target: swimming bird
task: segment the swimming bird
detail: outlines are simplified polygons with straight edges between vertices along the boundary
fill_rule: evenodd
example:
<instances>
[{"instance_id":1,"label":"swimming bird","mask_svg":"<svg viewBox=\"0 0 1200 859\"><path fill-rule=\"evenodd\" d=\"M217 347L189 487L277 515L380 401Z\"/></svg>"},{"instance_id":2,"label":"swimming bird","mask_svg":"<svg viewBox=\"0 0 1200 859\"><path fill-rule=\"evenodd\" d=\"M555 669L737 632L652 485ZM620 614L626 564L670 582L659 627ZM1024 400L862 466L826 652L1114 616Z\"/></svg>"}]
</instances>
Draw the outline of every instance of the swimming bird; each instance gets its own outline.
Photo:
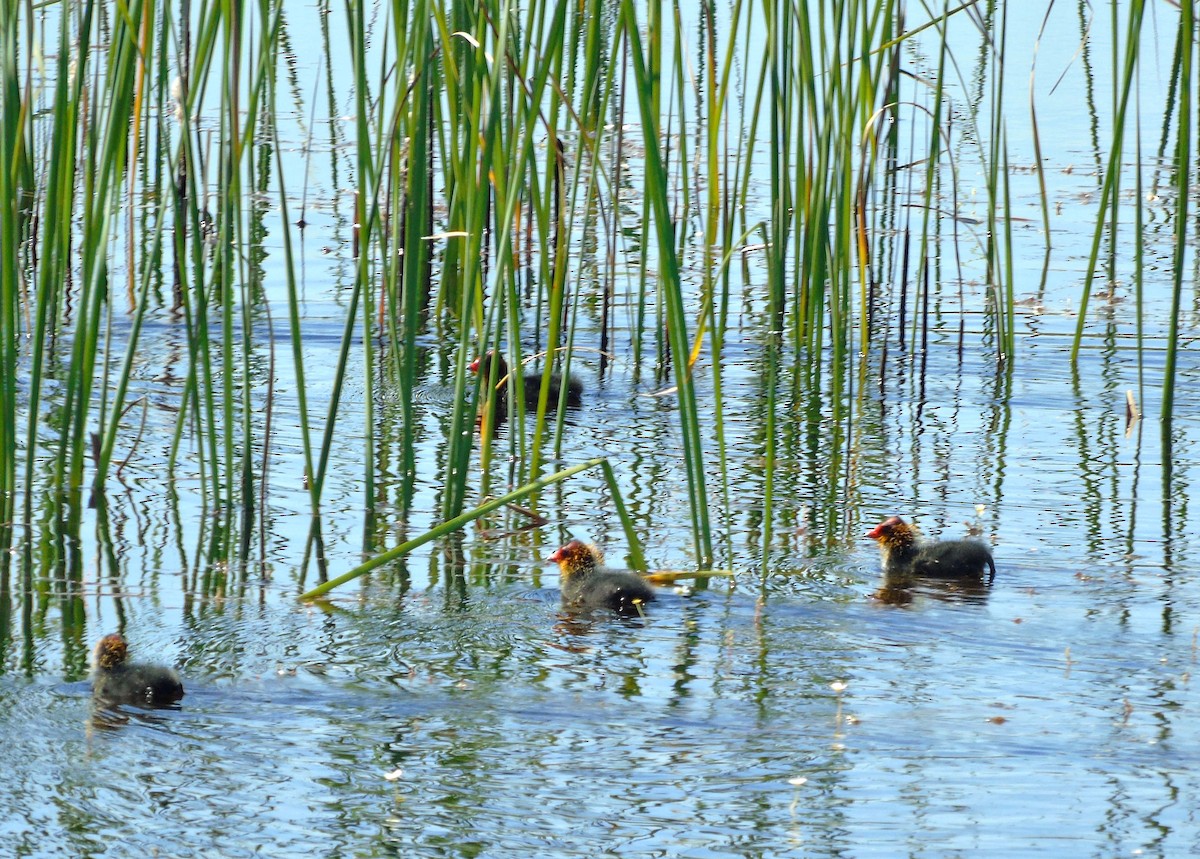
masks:
<instances>
[{"instance_id":1,"label":"swimming bird","mask_svg":"<svg viewBox=\"0 0 1200 859\"><path fill-rule=\"evenodd\" d=\"M508 407L507 390L509 378L509 369L504 357L493 350L489 350L484 356L475 359L468 367L471 371L479 374L485 385L491 383L493 362L495 366L495 378L497 382L495 399L498 417L502 420L506 416ZM523 401L527 409L536 409L542 382L542 374L537 371L522 374L523 390ZM566 382L566 403L568 407L576 408L582 405L583 383L578 379L568 374ZM563 388L563 380L561 374L551 372L549 386L548 402L552 408L557 405Z\"/></svg>"},{"instance_id":2,"label":"swimming bird","mask_svg":"<svg viewBox=\"0 0 1200 859\"><path fill-rule=\"evenodd\" d=\"M569 542L550 555L547 559L559 565L561 575L563 602L569 606L583 608L607 608L624 613L638 613L640 606L655 599L654 588L634 572L610 570L603 566L603 556L598 548L576 539Z\"/></svg>"},{"instance_id":3,"label":"swimming bird","mask_svg":"<svg viewBox=\"0 0 1200 859\"><path fill-rule=\"evenodd\" d=\"M879 542L885 573L898 577L910 576L946 579L982 579L985 570L989 571L988 584L995 578L995 564L990 550L983 543L973 540L958 540L936 541L923 537L916 526L906 522L898 516L891 516L864 535Z\"/></svg>"},{"instance_id":4,"label":"swimming bird","mask_svg":"<svg viewBox=\"0 0 1200 859\"><path fill-rule=\"evenodd\" d=\"M174 669L162 666L127 662L128 645L124 637L116 632L101 638L95 647L93 655L92 681L93 697L108 703L130 703L156 705L173 703L183 697L184 691L179 675Z\"/></svg>"}]
</instances>

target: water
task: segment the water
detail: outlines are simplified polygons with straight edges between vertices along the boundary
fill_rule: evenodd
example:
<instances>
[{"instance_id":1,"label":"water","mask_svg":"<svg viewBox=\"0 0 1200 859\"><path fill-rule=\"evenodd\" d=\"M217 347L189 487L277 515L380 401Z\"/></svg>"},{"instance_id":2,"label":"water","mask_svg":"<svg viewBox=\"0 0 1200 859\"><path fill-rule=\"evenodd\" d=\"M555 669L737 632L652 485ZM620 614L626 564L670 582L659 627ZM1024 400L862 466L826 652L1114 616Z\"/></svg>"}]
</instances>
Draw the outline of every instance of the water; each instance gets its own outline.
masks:
<instances>
[{"instance_id":1,"label":"water","mask_svg":"<svg viewBox=\"0 0 1200 859\"><path fill-rule=\"evenodd\" d=\"M185 375L181 327L161 313L143 331L131 398L147 395L146 433L117 451L129 460L102 513L89 512L76 561L86 570L79 588L54 565L35 560L37 598L15 608L0 658L0 853L22 856L734 856L1191 855L1200 851L1195 672L1200 624L1199 546L1188 516L1199 434L1192 400L1199 367L1183 348L1172 446L1164 450L1153 418L1125 433L1125 391L1134 390L1146 415L1157 415L1168 302L1164 281L1150 290L1145 389L1122 339L1133 330L1130 305L1093 306L1078 374L1066 360L1090 229L1096 177L1071 171L1086 123L1073 113L1062 118L1072 135L1050 165L1059 254L1040 294L1041 239L1034 226L1017 261L1018 295L1040 302L1023 321L1011 379L997 372L981 314L967 314L967 351L957 358L957 285L948 286L942 327L932 336L923 386L891 336L887 366L874 351L841 419L824 393L782 384L773 536L762 568L762 416L761 259L751 257L744 318L722 359L730 482L726 507L715 456L708 463L719 565L735 573L688 593L666 588L643 620L564 613L546 554L573 535L599 541L618 565L627 547L599 474L587 473L544 494L545 526L529 529L520 513L497 514L456 541L435 542L310 606L296 600L317 575L302 564L309 519L298 426L324 430L325 401L300 416L278 290L271 292L277 362L268 497L252 559L241 569L211 569L203 559L200 466L188 440L170 494L163 473ZM603 455L611 459L653 568L694 568L675 402L621 353L606 376L581 352L586 405L566 430L564 465ZM417 407L422 437L414 510L404 522L394 508L400 482L381 454L379 519L364 536L361 380L343 398L324 504L326 553L333 576L437 523L449 403L448 347L431 337ZM915 516L929 532L956 537L977 528L997 554L996 585L976 593L930 587L883 601L875 546L861 535L888 513ZM304 248L304 352L310 390L327 389L339 345L349 251L345 199L318 173ZM97 711L88 692L86 654L99 635L121 628L138 658L177 664L188 689L178 709ZM1143 239L1149 260L1170 261L1170 232L1149 228ZM706 355L697 384L711 446L712 391ZM267 238L270 289L283 284L277 235ZM1034 178L1014 172L1014 195L1033 201ZM503 434L492 489L510 481ZM628 303L618 308L617 344L628 351ZM967 307L980 306L980 289L967 278ZM1046 112L1079 95L1064 85ZM1047 44L1044 65L1073 44ZM1194 310L1182 321L1186 338L1197 335ZM1026 131L1015 128L1011 143L1020 157Z\"/></svg>"},{"instance_id":2,"label":"water","mask_svg":"<svg viewBox=\"0 0 1200 859\"><path fill-rule=\"evenodd\" d=\"M189 689L179 711L123 710L118 721L98 719L79 672L62 677L61 641L38 637L33 680L10 672L1 682L6 844L23 855L190 855L198 843L210 855L671 855L960 855L965 852L1187 855L1195 850L1196 634L1195 538L1163 529L1154 462L1138 462L1130 440L1083 458L1074 421L1055 419L1067 381L1054 373L1017 384L1009 405L1005 468L986 462L990 436L975 426L995 405L981 385L961 384L954 419L923 416L897 402L884 420L906 429L881 444L885 462L907 463L864 483L864 509L891 510L899 497L951 531L1003 469L1006 487L984 520L997 545L998 583L980 599L932 591L899 608L870 598L879 581L872 544L860 538L812 555L804 534L788 534L765 581L756 573L746 525L733 530L735 580L684 596L667 589L645 619L565 617L543 557L559 526L493 540L468 539L466 564L442 564L437 549L410 559L408 588L380 576L322 609L298 605L294 572L252 570L244 592L200 604L182 595L177 574L157 571L143 592L135 571L152 568L153 549L124 542L126 632L142 655L179 663ZM591 487L569 490L560 516L574 527L618 540ZM90 581L88 639L116 624L111 586ZM679 525L647 540L656 563L686 561ZM583 455L610 441L608 423L580 422L571 443ZM1102 390L1083 403L1082 426L1099 427L1115 407Z\"/></svg>"},{"instance_id":3,"label":"water","mask_svg":"<svg viewBox=\"0 0 1200 859\"><path fill-rule=\"evenodd\" d=\"M1196 616L1195 595L1148 568L1135 578L1094 568L1080 553L1045 558L1027 541L1003 547L1000 582L982 603L919 597L902 609L868 599L875 577L866 556L844 563L838 584L792 574L760 600L739 588L664 596L645 620L564 618L553 591L510 583L470 588L465 597L430 588L323 612L270 597L176 621L138 614L127 627L146 649L177 656L190 685L180 710L146 712L126 707L112 725L95 713L85 683L5 678L4 702L6 845L30 855L185 855L202 843L214 855L598 855L895 855L897 849L941 856L979 850L1186 855L1195 848L1195 753L1195 628L1167 618Z\"/></svg>"}]
</instances>

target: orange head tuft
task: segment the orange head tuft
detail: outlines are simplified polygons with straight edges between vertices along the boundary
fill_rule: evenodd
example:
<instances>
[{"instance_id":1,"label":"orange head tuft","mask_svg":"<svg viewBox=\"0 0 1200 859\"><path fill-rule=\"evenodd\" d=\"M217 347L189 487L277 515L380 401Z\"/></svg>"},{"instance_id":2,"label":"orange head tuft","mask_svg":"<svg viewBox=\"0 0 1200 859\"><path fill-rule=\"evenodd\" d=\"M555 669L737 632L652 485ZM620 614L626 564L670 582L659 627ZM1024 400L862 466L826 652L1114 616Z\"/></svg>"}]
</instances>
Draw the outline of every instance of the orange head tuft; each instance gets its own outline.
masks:
<instances>
[{"instance_id":1,"label":"orange head tuft","mask_svg":"<svg viewBox=\"0 0 1200 859\"><path fill-rule=\"evenodd\" d=\"M884 546L899 547L912 545L916 539L916 527L905 522L898 516L890 516L864 536L875 540Z\"/></svg>"},{"instance_id":2,"label":"orange head tuft","mask_svg":"<svg viewBox=\"0 0 1200 859\"><path fill-rule=\"evenodd\" d=\"M558 564L563 575L570 576L590 572L602 563L602 555L596 547L575 539L559 548L548 557L548 561L554 562Z\"/></svg>"},{"instance_id":3,"label":"orange head tuft","mask_svg":"<svg viewBox=\"0 0 1200 859\"><path fill-rule=\"evenodd\" d=\"M489 350L482 356L475 358L469 366L470 370L481 378L486 384L490 383L493 367L496 371L496 391L503 391L510 377L508 365L503 356L494 350Z\"/></svg>"},{"instance_id":4,"label":"orange head tuft","mask_svg":"<svg viewBox=\"0 0 1200 859\"><path fill-rule=\"evenodd\" d=\"M126 640L119 633L112 633L101 638L95 649L95 664L101 669L110 670L124 663L127 657L128 646Z\"/></svg>"},{"instance_id":5,"label":"orange head tuft","mask_svg":"<svg viewBox=\"0 0 1200 859\"><path fill-rule=\"evenodd\" d=\"M504 379L509 375L507 362L502 355L493 350L488 350L485 354L474 359L469 366L470 370L484 378L489 378L494 364L497 370L498 379Z\"/></svg>"}]
</instances>

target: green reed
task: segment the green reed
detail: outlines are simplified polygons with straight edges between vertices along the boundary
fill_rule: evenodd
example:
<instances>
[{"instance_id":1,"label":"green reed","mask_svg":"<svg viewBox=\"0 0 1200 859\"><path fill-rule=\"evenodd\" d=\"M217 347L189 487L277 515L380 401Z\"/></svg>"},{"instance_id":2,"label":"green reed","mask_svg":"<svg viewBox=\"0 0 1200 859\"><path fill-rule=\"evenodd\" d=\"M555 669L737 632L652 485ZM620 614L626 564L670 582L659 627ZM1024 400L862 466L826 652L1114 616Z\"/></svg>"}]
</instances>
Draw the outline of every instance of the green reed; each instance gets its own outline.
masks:
<instances>
[{"instance_id":1,"label":"green reed","mask_svg":"<svg viewBox=\"0 0 1200 859\"><path fill-rule=\"evenodd\" d=\"M268 506L271 384L256 360L271 346L257 333L271 316L260 264L265 229L282 249L290 345L312 526L310 547L320 555L322 521L339 434L361 438L361 497L369 522L394 477L398 516L412 516L420 484L437 485L434 519L453 523L490 493L508 457L507 482L537 497L548 460L562 458L568 415L550 396L548 371L531 412L518 395L526 371L618 362L632 378L674 383L672 420L687 481L687 519L696 563L708 567L733 504L727 435L739 416L729 398L731 347L749 342L764 376L762 509L765 561L788 486L784 472L824 430L840 449L827 460L825 509L854 506L856 424L895 344L922 357L908 365L919 376L939 315L957 315L960 356L968 314L981 308L999 360L1018 361L1009 154L1002 111L952 105L947 82L957 71L947 29L980 7L979 103L1004 101L1007 24L1003 4L950 4L907 31L901 3L834 2L707 5L692 28L681 4L506 2L455 4L433 0L327 9L345 25L342 44L324 29L324 53L348 58L348 85L325 63L333 175L350 166L356 253L339 306L341 339L327 390L315 391L300 343L305 334L288 202L301 180L279 165L281 111L289 90L283 58L289 20L283 4L207 5L193 20L143 0L113 11L93 2L62 10L51 94L34 103L17 59L28 22L11 6L0 12L0 157L2 305L0 309L0 535L13 523L33 527L34 486L44 479L67 499L64 532L78 532L85 483L100 497L128 441L135 358L147 318L165 319L184 333L183 379L168 468L194 458L206 512L225 520L205 532L216 558L244 557L257 506ZM1113 225L1143 3L1132 3L1119 84L1115 129L1072 358L1076 357L1107 220ZM959 251L956 187L962 157L977 158L985 189L983 308L969 307ZM478 433L476 416L498 380L472 378L467 364L489 348L507 356L510 374L507 434ZM435 462L424 461L419 386L439 371L452 389ZM1190 153L1190 43L1177 63L1181 164ZM67 346L64 407L47 418L43 386ZM905 54L921 29L934 46L916 84ZM50 152L43 169L30 118L48 106ZM349 104L351 146L341 147L335 109ZM181 72L180 123L168 119L175 67ZM266 188L278 195L279 222L254 200ZM1179 170L1178 230L1186 223L1186 170ZM55 454L49 478L38 475L40 445ZM124 237L128 271L117 273L111 259ZM362 408L351 424L348 390L362 391ZM975 142L964 157L956 111ZM31 190L44 189L33 230ZM583 276L581 256L596 261L597 277ZM907 165L900 165L901 134L912 142ZM1174 393L1169 372L1163 411L1169 415ZM113 287L124 273L128 299Z\"/></svg>"},{"instance_id":2,"label":"green reed","mask_svg":"<svg viewBox=\"0 0 1200 859\"><path fill-rule=\"evenodd\" d=\"M1174 182L1176 201L1174 221L1176 231L1173 256L1171 312L1168 322L1167 347L1163 372L1162 416L1162 440L1164 460L1170 462L1173 436L1170 421L1174 406L1179 321L1183 288L1184 264L1188 242L1187 232L1193 158L1192 145L1194 103L1192 83L1194 41L1191 36L1195 29L1195 11L1193 2L1184 0L1181 4L1177 100L1175 106L1178 124ZM1135 3L1136 10L1140 13L1142 4Z\"/></svg>"},{"instance_id":3,"label":"green reed","mask_svg":"<svg viewBox=\"0 0 1200 859\"><path fill-rule=\"evenodd\" d=\"M347 6L356 98L356 167L360 253L351 305L359 317L366 399L364 476L366 496L372 496L374 341L382 326L391 335L395 378L400 390L402 474L414 476L412 393L428 256L422 228L431 222L429 166L436 162L451 193L449 227L466 235L448 241L444 261L451 263L436 297L459 319L459 381L472 347L494 340L517 343L531 324L517 313L513 228L518 210L535 211L548 346L557 347L568 301L571 216L560 211L584 183L589 196L605 189L579 161L568 193L562 158L541 158L546 175L537 183L536 135L548 135L548 152L556 152L561 127L583 143L578 153L598 158L604 107L617 75L603 71L599 14L590 15L584 37L568 41L566 7L531 4L521 27L516 6L502 5L472 16L468 9L395 5L394 51L376 71L368 67L363 7ZM192 229L176 232L175 259L182 273L178 299L189 336L188 382L175 447L190 427L201 429L199 452L208 502L220 508L249 503L255 470L249 452L254 446L251 315L257 300L253 269L247 265L243 188L263 186L254 169L255 128L270 117L261 96L279 37L281 10L266 11L253 44L247 12L214 5L197 20L195 45L180 45L194 61L184 81L184 128L170 162L181 185L176 220ZM717 242L733 235L728 199L723 197L720 132L741 12L738 5L726 51L717 51L717 30L709 26L705 117L706 129L702 315L689 321L670 258L686 245L670 226L676 216L665 167L651 165L648 205L653 208L667 272L658 331L667 332L680 390L680 410L700 555L709 553L703 443L690 386L696 351L707 332L713 356L721 353L726 323L715 314ZM141 141L121 139L134 113L131 94L166 102L163 81L148 90L137 62L155 59L142 33L186 28L187 22L155 18L156 8L137 5L114 21L111 74L90 146L99 172L88 178L88 244L84 312L79 319L70 433L63 449L64 470L78 483L84 457L91 387L107 295L102 284L108 213L120 207L112 195L128 166L118 149ZM638 84L633 94L654 152L659 146L662 11L654 4L644 67L638 75L640 51L631 52ZM469 445L456 444L447 463L446 511L465 502ZM214 182L216 253L210 257L200 236L205 183ZM190 131L191 120L208 110L220 119L215 165L204 158L210 143ZM322 461L326 461L353 334L349 325L332 396ZM685 102L684 53L677 20L671 51L675 103ZM474 332L489 296L506 301L498 332ZM681 208L691 208L687 135L680 135ZM536 474L547 423L540 407L527 456ZM639 13L627 4L619 37L640 46ZM803 245L816 261L814 283L834 267L819 258L820 233L814 229ZM723 461L719 363L711 363L718 406L713 436ZM466 439L472 411L468 403L457 409L451 438ZM818 224L830 215L831 192L820 192L808 222ZM90 17L60 23L64 45L75 32L91 32ZM63 273L66 261L42 256L46 284ZM548 84L566 68L583 69L566 90ZM140 321L151 279L143 273L141 293L131 302ZM824 306L820 291L803 302L801 320ZM75 129L66 98L58 111L64 135ZM104 460L112 457L117 421L109 421ZM746 177L747 150L739 151L734 165ZM812 82L814 64L809 56L799 71ZM377 302L373 284L381 273L386 292ZM848 53L825 57L837 72ZM114 391L113 409L123 409L123 386ZM819 338L822 327L802 322L800 328ZM827 154L820 170L831 171L840 163ZM46 295L38 310L53 309L56 296ZM613 59L628 51L626 43L611 46ZM805 26L781 6L787 25ZM107 477L103 465L93 477L99 489ZM577 93L580 101L565 111L563 99ZM427 68L420 78L395 71ZM319 494L322 467L310 477ZM481 241L493 234L490 257ZM151 235L164 227L152 218ZM385 251L373 262L371 248Z\"/></svg>"},{"instance_id":4,"label":"green reed","mask_svg":"<svg viewBox=\"0 0 1200 859\"><path fill-rule=\"evenodd\" d=\"M5 596L0 602L8 606L10 555L9 550L17 517L18 427L16 408L17 396L17 369L19 357L25 289L19 251L28 215L22 208L29 202L27 194L33 187L28 144L31 138L27 112L21 98L22 81L17 63L17 47L21 37L19 16L14 5L6 3L0 11L0 163L12 166L0 172L0 204L3 208L0 218L0 401L4 404L0 416L0 592ZM31 517L28 502L23 510L26 524ZM31 402L37 403L36 395L30 391Z\"/></svg>"},{"instance_id":5,"label":"green reed","mask_svg":"<svg viewBox=\"0 0 1200 859\"><path fill-rule=\"evenodd\" d=\"M88 425L91 419L91 394L95 380L94 365L102 330L107 268L102 262L107 255L108 228L112 203L108 196L119 183L115 171L123 161L124 134L118 134L119 124L128 128L129 88L125 97L114 96L112 108L117 119L102 126L105 114L97 110L97 121L83 127L81 144L85 152L91 153L83 177L83 206L82 267L69 366L59 440L55 456L54 485L67 502L65 533L76 533L79 529L81 492ZM129 47L123 41L131 36L122 20L114 29L112 66L128 84L132 84ZM82 84L88 74L88 51L81 51L75 70L76 81ZM72 188L60 190L69 205L66 211L73 211L74 176L69 176ZM80 103L76 100L71 105L76 113L66 121L81 122ZM68 261L64 259L62 273L68 272Z\"/></svg>"},{"instance_id":6,"label":"green reed","mask_svg":"<svg viewBox=\"0 0 1200 859\"><path fill-rule=\"evenodd\" d=\"M673 222L668 199L668 181L659 147L657 118L651 109L655 95L632 4L629 0L623 0L621 8L623 35L629 42L634 78L643 125L646 154L645 177L648 198L653 206L661 270L660 276L662 293L666 303L667 331L675 374L683 449L690 493L690 510L697 561L703 566L711 566L713 557L703 451L689 355L688 318L680 283L679 260L676 252ZM652 26L650 32L649 57L657 55L656 31Z\"/></svg>"},{"instance_id":7,"label":"green reed","mask_svg":"<svg viewBox=\"0 0 1200 859\"><path fill-rule=\"evenodd\" d=\"M418 372L417 338L428 301L430 247L423 235L431 235L434 218L431 182L434 141L431 134L435 81L415 81L398 102L407 107L395 120L401 134L393 143L394 162L405 168L394 178L391 211L403 213L403 217L393 219L395 253L386 254L389 286L401 311L402 323L394 333L394 342L400 343L400 355L395 367L400 393L401 441L402 509L407 509L412 502L414 484L417 477L415 422L413 395ZM408 33L403 21L397 21L396 55L407 66L432 59L434 42L427 11L419 5L412 12L413 29ZM388 265L399 256L403 266ZM403 141L407 141L406 151L401 151Z\"/></svg>"},{"instance_id":8,"label":"green reed","mask_svg":"<svg viewBox=\"0 0 1200 859\"><path fill-rule=\"evenodd\" d=\"M1070 355L1072 364L1077 361L1084 330L1093 281L1101 264L1101 252L1105 236L1117 227L1113 220L1124 166L1123 153L1130 100L1137 82L1136 74L1144 3L1139 0L1133 0L1127 25L1125 55L1119 68L1114 67L1114 107L1113 138L1110 159L1105 167L1098 208L1099 215L1094 229L1091 249L1084 278L1075 335ZM1115 52L1118 27L1114 17L1113 30ZM1110 259L1108 269L1111 277L1115 276Z\"/></svg>"},{"instance_id":9,"label":"green reed","mask_svg":"<svg viewBox=\"0 0 1200 859\"><path fill-rule=\"evenodd\" d=\"M375 500L377 378L398 390L401 508L410 504L417 471L413 395L419 367L417 337L432 324L456 337L455 399L443 476L442 517L461 513L471 495L474 403L465 363L488 347L506 350L517 390L527 347L538 345L546 365L569 369L585 299L571 270L573 236L596 200L615 229L616 175L603 169L606 146L619 164L624 138L611 139L605 125L612 110L640 115L647 155L645 204L657 241L642 241L642 257L659 268L658 282L642 272L631 353L640 364L643 322L653 318L658 360L674 370L697 559L707 566L713 556L706 460L715 450L725 508L729 507L721 365L729 313L728 244L752 227L734 225L744 204L753 151L739 139L731 156L723 129L744 14L737 3L723 49L716 21L706 17L703 101L692 104L680 15L622 4L618 30L605 32L598 2L584 15L561 4L500 4L478 8L421 3L389 6L392 40L372 65L365 7L346 5L356 110L354 160L358 257L321 441L314 445L308 433L304 366L297 343L303 332L289 263L288 322L300 394L303 443L315 536L344 386L359 355L364 393L363 490L368 510ZM284 29L282 8L210 6L192 23L138 4L114 20L100 108L91 125L74 122L84 76L59 69L59 134L85 129L94 172L86 176L83 310L76 319L68 420L59 455L64 484L78 487L85 463L98 351L104 340L110 219L123 205L114 194L148 146L138 123L170 100L165 73L147 77L146 68L164 69L171 46L186 63L181 82L180 126L153 157L175 189L170 242L162 210L144 222L149 252L130 301L132 326L121 371L98 395L108 410L92 487L102 492L119 441L131 367L161 258L175 266L174 299L187 333L186 377L170 460L194 437L206 508L243 511L242 529L213 529L226 553L248 536L257 480L266 502L266 466L251 459L263 428L256 420L253 320L262 302L250 232L258 217L242 205L248 190L267 188L272 171L282 200L288 194L278 165L252 157L278 135L259 136L279 99L275 58ZM792 316L806 351L821 354L825 308L831 309L835 360L844 360L849 218L840 220L839 258L830 258L823 225L850 200L847 186L810 186L813 174L845 176L853 136L832 130L819 138L815 171L806 156L778 165L779 201L805 200L803 241L791 242L791 215L779 209L768 244L802 250L808 288ZM837 103L846 121L865 110L840 75L856 54L872 73L885 62L870 52L880 12L857 43L841 38L830 55L803 18L783 4L774 13L799 37L778 57L771 99L793 118L774 132L804 154L810 131L798 118ZM565 416L561 403L549 403L546 377L527 438L521 402L513 402L510 443L522 482L537 477L549 437L560 450ZM703 214L700 305L690 308L681 286L680 255L693 253L678 219L698 205ZM37 336L52 330L69 257L43 253ZM697 362L708 360L716 406L711 428L702 428L693 387ZM433 197L441 188L447 201L440 282L431 283ZM516 260L523 249L536 272L536 316L524 304ZM59 22L63 45L93 28L90 5L84 17ZM679 127L663 126L663 65L671 68L669 100L678 109ZM47 224L43 243L66 242L70 220ZM66 172L58 212L74 211L74 176ZM216 139L196 131L195 119L216 116ZM777 256L772 284L781 298L786 257ZM705 195L693 201L694 164L703 172ZM483 439L481 491L486 492L490 441ZM829 69L830 92L813 90L820 68ZM866 11L857 6L832 20L838 28ZM623 102L612 97L628 79L634 84ZM703 129L694 158L690 123ZM39 369L46 344L38 340L32 349ZM285 204L285 258L292 256Z\"/></svg>"}]
</instances>

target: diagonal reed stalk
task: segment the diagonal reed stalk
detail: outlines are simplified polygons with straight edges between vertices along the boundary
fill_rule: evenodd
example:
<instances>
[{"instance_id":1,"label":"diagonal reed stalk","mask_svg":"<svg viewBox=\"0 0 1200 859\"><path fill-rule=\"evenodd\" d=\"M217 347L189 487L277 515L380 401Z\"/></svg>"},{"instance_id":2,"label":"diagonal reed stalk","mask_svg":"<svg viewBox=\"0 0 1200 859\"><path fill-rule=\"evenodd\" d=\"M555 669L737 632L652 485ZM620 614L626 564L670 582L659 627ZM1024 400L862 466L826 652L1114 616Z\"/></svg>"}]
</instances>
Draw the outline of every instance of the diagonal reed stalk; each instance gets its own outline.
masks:
<instances>
[{"instance_id":1,"label":"diagonal reed stalk","mask_svg":"<svg viewBox=\"0 0 1200 859\"><path fill-rule=\"evenodd\" d=\"M328 581L302 594L299 599L308 601L320 598L333 589L362 576L379 567L397 560L422 545L450 534L467 524L495 510L523 499L583 471L599 467L603 473L629 543L629 557L635 569L644 569L645 565L635 528L626 508L612 468L606 459L597 458L576 465L547 476L538 478L502 496L494 498L435 527L419 536L373 558L342 575Z\"/></svg>"},{"instance_id":2,"label":"diagonal reed stalk","mask_svg":"<svg viewBox=\"0 0 1200 859\"><path fill-rule=\"evenodd\" d=\"M1192 77L1194 57L1195 8L1191 0L1181 2L1178 78L1179 83L1176 106L1178 124L1174 184L1176 198L1174 248L1171 288L1171 308L1167 328L1167 345L1163 373L1161 437L1164 461L1170 462L1173 448L1173 419L1175 396L1177 354L1185 259L1189 243L1187 234L1193 157L1192 151L1194 102ZM1169 471L1164 477L1164 487L1169 485ZM1134 3L1139 12L1142 4ZM1171 496L1164 490L1164 498Z\"/></svg>"}]
</instances>

